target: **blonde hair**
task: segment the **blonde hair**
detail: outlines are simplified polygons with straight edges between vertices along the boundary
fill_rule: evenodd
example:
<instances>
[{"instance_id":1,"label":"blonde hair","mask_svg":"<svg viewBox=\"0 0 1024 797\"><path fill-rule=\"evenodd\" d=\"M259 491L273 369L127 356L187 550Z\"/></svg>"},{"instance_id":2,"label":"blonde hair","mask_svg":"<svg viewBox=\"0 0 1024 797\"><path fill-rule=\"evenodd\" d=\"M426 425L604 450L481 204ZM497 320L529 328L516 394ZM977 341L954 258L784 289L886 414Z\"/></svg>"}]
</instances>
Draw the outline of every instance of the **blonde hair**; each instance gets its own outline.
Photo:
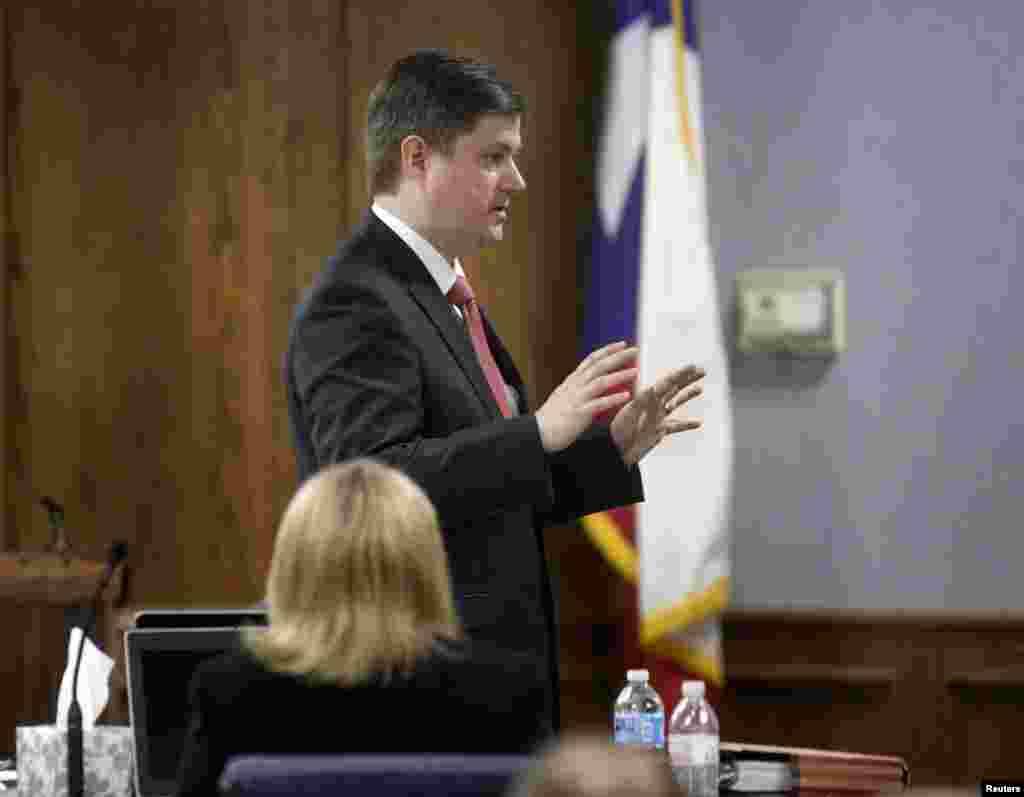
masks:
<instances>
[{"instance_id":1,"label":"blonde hair","mask_svg":"<svg viewBox=\"0 0 1024 797\"><path fill-rule=\"evenodd\" d=\"M607 738L589 734L582 734L563 738L550 744L539 756L536 762L519 778L510 791L510 797L677 797L681 793L673 778L664 751L654 751L613 745Z\"/></svg>"},{"instance_id":2,"label":"blonde hair","mask_svg":"<svg viewBox=\"0 0 1024 797\"><path fill-rule=\"evenodd\" d=\"M408 477L393 468L364 458L327 467L307 481L290 501L279 526L268 579L269 627L246 630L246 646L271 669L351 685L379 674L408 671L434 648L439 638L458 639L462 634L451 592L448 566L436 513L426 494Z\"/></svg>"}]
</instances>

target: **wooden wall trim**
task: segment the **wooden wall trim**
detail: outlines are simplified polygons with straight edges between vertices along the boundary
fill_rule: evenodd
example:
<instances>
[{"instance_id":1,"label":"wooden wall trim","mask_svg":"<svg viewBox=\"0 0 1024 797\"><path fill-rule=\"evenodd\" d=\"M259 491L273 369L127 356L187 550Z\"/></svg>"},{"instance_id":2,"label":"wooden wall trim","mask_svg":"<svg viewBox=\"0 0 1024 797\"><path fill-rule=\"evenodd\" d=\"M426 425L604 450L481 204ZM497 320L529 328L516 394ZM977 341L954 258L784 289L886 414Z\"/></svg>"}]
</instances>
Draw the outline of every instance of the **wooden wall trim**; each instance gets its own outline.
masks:
<instances>
[{"instance_id":1,"label":"wooden wall trim","mask_svg":"<svg viewBox=\"0 0 1024 797\"><path fill-rule=\"evenodd\" d=\"M972 689L976 690L991 689L1024 689L1024 671L1018 664L1000 667L996 667L965 671L958 671L945 676L946 687L953 689Z\"/></svg>"},{"instance_id":2,"label":"wooden wall trim","mask_svg":"<svg viewBox=\"0 0 1024 797\"><path fill-rule=\"evenodd\" d=\"M814 685L833 685L839 687L858 688L887 687L896 683L903 675L899 668L891 667L847 666L813 666L784 663L774 666L770 669L750 667L741 663L737 666L727 669L728 684L747 683L795 687Z\"/></svg>"},{"instance_id":3,"label":"wooden wall trim","mask_svg":"<svg viewBox=\"0 0 1024 797\"><path fill-rule=\"evenodd\" d=\"M901 609L873 610L802 608L732 608L723 614L724 623L805 624L835 624L857 626L911 626L923 630L977 630L990 629L1001 630L1024 629L1024 611L1017 610L981 611L949 610L905 610Z\"/></svg>"},{"instance_id":4,"label":"wooden wall trim","mask_svg":"<svg viewBox=\"0 0 1024 797\"><path fill-rule=\"evenodd\" d=\"M1000 613L786 611L760 609L728 612L723 627L726 682L716 705L724 739L901 755L908 761L915 784L969 786L983 779L1022 772L1015 732L1024 700L1024 626L1019 615Z\"/></svg>"}]
</instances>

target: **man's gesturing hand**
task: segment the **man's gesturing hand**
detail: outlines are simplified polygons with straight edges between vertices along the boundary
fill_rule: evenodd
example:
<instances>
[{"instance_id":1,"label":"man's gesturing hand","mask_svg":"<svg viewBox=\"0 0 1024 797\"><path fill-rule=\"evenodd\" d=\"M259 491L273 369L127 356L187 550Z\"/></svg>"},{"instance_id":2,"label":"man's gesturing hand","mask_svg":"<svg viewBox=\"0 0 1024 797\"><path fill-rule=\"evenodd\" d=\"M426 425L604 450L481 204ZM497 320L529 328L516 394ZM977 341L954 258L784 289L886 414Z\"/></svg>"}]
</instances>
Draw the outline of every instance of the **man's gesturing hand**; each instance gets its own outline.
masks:
<instances>
[{"instance_id":1,"label":"man's gesturing hand","mask_svg":"<svg viewBox=\"0 0 1024 797\"><path fill-rule=\"evenodd\" d=\"M618 447L626 464L632 465L638 462L668 435L701 427L701 420L672 418L672 413L691 399L701 394L703 388L695 383L706 375L702 368L691 365L667 374L651 386L641 391L616 414L610 425L611 436Z\"/></svg>"},{"instance_id":2,"label":"man's gesturing hand","mask_svg":"<svg viewBox=\"0 0 1024 797\"><path fill-rule=\"evenodd\" d=\"M636 380L637 368L625 366L636 361L637 347L628 347L625 342L616 342L596 350L587 356L578 366L551 394L545 403L535 413L544 450L549 453L560 451L573 443L591 424L597 415L625 404L629 401L631 394L628 388L604 395L617 386L631 384Z\"/></svg>"}]
</instances>

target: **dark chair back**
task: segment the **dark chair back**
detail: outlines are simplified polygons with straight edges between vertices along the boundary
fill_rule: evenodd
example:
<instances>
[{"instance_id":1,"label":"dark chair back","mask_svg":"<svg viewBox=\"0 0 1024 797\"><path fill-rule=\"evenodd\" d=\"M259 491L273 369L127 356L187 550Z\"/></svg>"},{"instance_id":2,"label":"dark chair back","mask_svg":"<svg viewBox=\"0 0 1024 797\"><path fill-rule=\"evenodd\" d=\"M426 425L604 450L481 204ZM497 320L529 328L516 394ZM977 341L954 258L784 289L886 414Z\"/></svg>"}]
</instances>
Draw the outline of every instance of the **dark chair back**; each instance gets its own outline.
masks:
<instances>
[{"instance_id":1,"label":"dark chair back","mask_svg":"<svg viewBox=\"0 0 1024 797\"><path fill-rule=\"evenodd\" d=\"M220 781L222 793L239 797L295 797L299 795L323 795L327 797L433 797L503 797L514 779L531 764L529 756L507 755L439 755L431 754L409 755L379 754L380 755L250 755L230 759Z\"/></svg>"}]
</instances>

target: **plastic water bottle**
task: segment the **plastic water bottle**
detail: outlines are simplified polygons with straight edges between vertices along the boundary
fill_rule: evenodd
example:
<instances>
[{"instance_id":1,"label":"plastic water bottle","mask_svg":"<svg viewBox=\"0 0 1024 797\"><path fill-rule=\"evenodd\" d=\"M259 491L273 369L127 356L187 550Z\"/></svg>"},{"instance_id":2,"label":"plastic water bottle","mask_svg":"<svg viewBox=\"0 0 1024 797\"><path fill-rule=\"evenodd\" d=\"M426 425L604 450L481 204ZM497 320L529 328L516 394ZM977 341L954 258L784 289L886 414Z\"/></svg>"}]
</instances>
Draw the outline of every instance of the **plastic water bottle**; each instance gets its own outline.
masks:
<instances>
[{"instance_id":1,"label":"plastic water bottle","mask_svg":"<svg viewBox=\"0 0 1024 797\"><path fill-rule=\"evenodd\" d=\"M719 750L719 723L711 706L705 699L705 684L701 681L685 681L682 686L682 698L670 716L668 745L670 762L676 782L689 797L718 797Z\"/></svg>"},{"instance_id":2,"label":"plastic water bottle","mask_svg":"<svg viewBox=\"0 0 1024 797\"><path fill-rule=\"evenodd\" d=\"M645 670L628 670L627 675L627 685L620 693L615 703L613 715L614 729L614 743L624 745L630 745L654 749L663 749L665 745L665 717L664 704L655 689L649 685L649 672Z\"/></svg>"}]
</instances>

